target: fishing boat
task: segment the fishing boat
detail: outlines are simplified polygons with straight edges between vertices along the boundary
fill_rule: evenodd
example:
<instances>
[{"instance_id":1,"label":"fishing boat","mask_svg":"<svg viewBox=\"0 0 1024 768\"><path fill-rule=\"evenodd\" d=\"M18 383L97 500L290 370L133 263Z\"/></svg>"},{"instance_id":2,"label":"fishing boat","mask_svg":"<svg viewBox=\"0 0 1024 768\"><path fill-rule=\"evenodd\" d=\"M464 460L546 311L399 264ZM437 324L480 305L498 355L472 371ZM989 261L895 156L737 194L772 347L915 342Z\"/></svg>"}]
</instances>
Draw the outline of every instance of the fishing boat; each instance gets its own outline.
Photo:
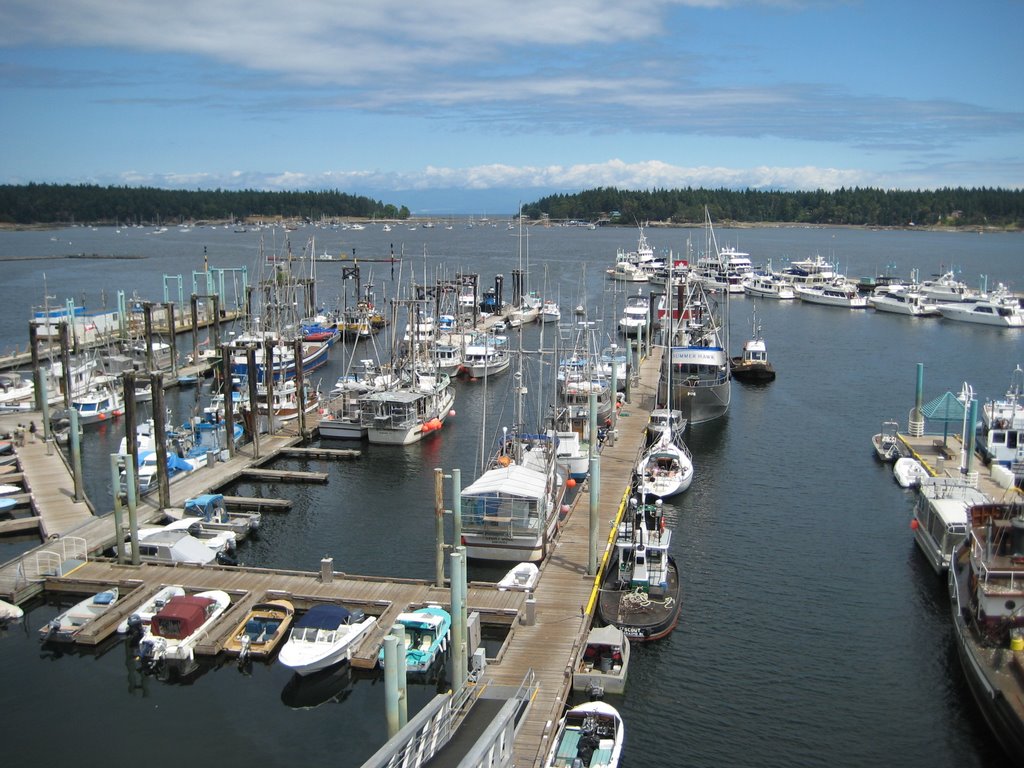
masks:
<instances>
[{"instance_id":1,"label":"fishing boat","mask_svg":"<svg viewBox=\"0 0 1024 768\"><path fill-rule=\"evenodd\" d=\"M642 453L635 467L637 490L642 496L652 496L659 499L669 498L683 492L689 488L693 480L694 470L691 454L682 442L676 442L669 436L663 434L659 439Z\"/></svg>"},{"instance_id":2,"label":"fishing boat","mask_svg":"<svg viewBox=\"0 0 1024 768\"><path fill-rule=\"evenodd\" d=\"M982 427L978 442L979 451L986 461L1008 468L1018 481L1024 477L1024 370L1018 364L1011 375L1011 381L1004 397L988 401L982 407Z\"/></svg>"},{"instance_id":3,"label":"fishing boat","mask_svg":"<svg viewBox=\"0 0 1024 768\"><path fill-rule=\"evenodd\" d=\"M238 655L241 662L251 659L264 659L269 657L288 633L294 613L294 605L288 600L276 599L255 604L229 635L224 644L224 650L231 655Z\"/></svg>"},{"instance_id":4,"label":"fishing boat","mask_svg":"<svg viewBox=\"0 0 1024 768\"><path fill-rule=\"evenodd\" d=\"M651 411L647 428L648 444L657 442L664 433L673 441L681 440L685 431L687 424L681 410L675 409L658 408Z\"/></svg>"},{"instance_id":5,"label":"fishing boat","mask_svg":"<svg viewBox=\"0 0 1024 768\"><path fill-rule=\"evenodd\" d=\"M628 672L630 653L630 643L624 632L615 626L591 628L573 674L573 691L586 693L593 699L602 698L605 694L624 695Z\"/></svg>"},{"instance_id":6,"label":"fishing boat","mask_svg":"<svg viewBox=\"0 0 1024 768\"><path fill-rule=\"evenodd\" d=\"M988 503L988 497L976 488L965 484L958 478L931 477L920 479L918 498L914 508L911 524L917 545L937 574L941 575L949 569L953 551L967 538L970 508Z\"/></svg>"},{"instance_id":7,"label":"fishing boat","mask_svg":"<svg viewBox=\"0 0 1024 768\"><path fill-rule=\"evenodd\" d=\"M606 703L597 701L578 705L569 710L560 721L549 751L542 768L616 768L620 761L625 732L623 721L617 710Z\"/></svg>"},{"instance_id":8,"label":"fishing boat","mask_svg":"<svg viewBox=\"0 0 1024 768\"><path fill-rule=\"evenodd\" d=\"M112 587L90 596L57 616L39 630L40 639L45 642L73 642L78 634L89 624L107 612L117 603L119 596L119 591L117 587Z\"/></svg>"},{"instance_id":9,"label":"fishing boat","mask_svg":"<svg viewBox=\"0 0 1024 768\"><path fill-rule=\"evenodd\" d=\"M71 395L71 407L77 412L79 425L86 425L102 423L122 415L124 411L119 392L113 383L108 382L94 384L84 391Z\"/></svg>"},{"instance_id":10,"label":"fishing boat","mask_svg":"<svg viewBox=\"0 0 1024 768\"><path fill-rule=\"evenodd\" d=\"M767 356L766 345L761 334L761 327L758 323L755 312L753 319L753 329L751 338L744 342L741 356L731 358L730 367L732 377L746 383L766 383L774 380L776 376L774 368Z\"/></svg>"},{"instance_id":11,"label":"fishing boat","mask_svg":"<svg viewBox=\"0 0 1024 768\"><path fill-rule=\"evenodd\" d=\"M118 624L116 631L120 634L125 634L130 631L140 637L144 628L158 611L163 608L172 597L184 596L186 592L182 586L174 585L167 585L160 588L127 617Z\"/></svg>"},{"instance_id":12,"label":"fishing boat","mask_svg":"<svg viewBox=\"0 0 1024 768\"><path fill-rule=\"evenodd\" d=\"M703 282L687 279L680 318L668 336L671 341L665 357L665 365L669 368L659 383L658 406L681 410L690 425L711 421L726 415L731 399L731 379L728 353L729 321L729 292L723 293L724 300L720 303L706 291ZM717 249L709 216L706 212L706 229L709 249ZM668 315L674 317L674 312L670 309Z\"/></svg>"},{"instance_id":13,"label":"fishing boat","mask_svg":"<svg viewBox=\"0 0 1024 768\"><path fill-rule=\"evenodd\" d=\"M291 631L278 656L279 661L299 674L304 676L349 660L353 649L376 623L376 617L367 617L361 609L351 611L339 605L329 604L316 604L293 624Z\"/></svg>"},{"instance_id":14,"label":"fishing boat","mask_svg":"<svg viewBox=\"0 0 1024 768\"><path fill-rule=\"evenodd\" d=\"M499 374L509 369L511 362L511 354L508 348L506 337L487 333L477 333L469 340L463 351L463 360L460 373L471 378L476 379Z\"/></svg>"},{"instance_id":15,"label":"fishing boat","mask_svg":"<svg viewBox=\"0 0 1024 768\"><path fill-rule=\"evenodd\" d=\"M634 642L646 642L663 638L672 632L679 620L681 609L681 585L675 560L669 553L672 532L665 525L661 501L641 505L633 496L617 530L613 553L602 581L597 605L598 615L603 623L619 627Z\"/></svg>"},{"instance_id":16,"label":"fishing boat","mask_svg":"<svg viewBox=\"0 0 1024 768\"><path fill-rule=\"evenodd\" d=\"M955 553L949 569L949 591L955 640L964 674L975 701L996 739L1014 764L1024 764L1024 617L1019 604L1024 576L1024 505L1013 503L976 506L970 510L968 534Z\"/></svg>"},{"instance_id":17,"label":"fishing boat","mask_svg":"<svg viewBox=\"0 0 1024 768\"><path fill-rule=\"evenodd\" d=\"M424 436L441 430L446 419L451 415L455 400L455 390L446 374L434 374L414 369L403 382L382 391L368 393L363 399L362 424L366 426L368 442L376 444L407 445L420 441Z\"/></svg>"},{"instance_id":18,"label":"fishing boat","mask_svg":"<svg viewBox=\"0 0 1024 768\"><path fill-rule=\"evenodd\" d=\"M902 457L902 445L898 432L898 423L894 421L884 421L881 426L881 431L872 436L871 441L877 458L884 462L892 462Z\"/></svg>"},{"instance_id":19,"label":"fishing boat","mask_svg":"<svg viewBox=\"0 0 1024 768\"><path fill-rule=\"evenodd\" d=\"M407 673L423 673L428 671L446 650L450 635L451 619L449 612L436 605L432 605L413 611L400 613L394 621L405 629L405 656ZM384 648L378 654L378 661L382 667L384 663Z\"/></svg>"},{"instance_id":20,"label":"fishing boat","mask_svg":"<svg viewBox=\"0 0 1024 768\"><path fill-rule=\"evenodd\" d=\"M148 628L139 642L139 657L144 669L168 674L188 675L195 667L194 656L196 644L203 638L229 607L232 598L225 592L218 589L190 595L172 597L163 607L153 615Z\"/></svg>"}]
</instances>

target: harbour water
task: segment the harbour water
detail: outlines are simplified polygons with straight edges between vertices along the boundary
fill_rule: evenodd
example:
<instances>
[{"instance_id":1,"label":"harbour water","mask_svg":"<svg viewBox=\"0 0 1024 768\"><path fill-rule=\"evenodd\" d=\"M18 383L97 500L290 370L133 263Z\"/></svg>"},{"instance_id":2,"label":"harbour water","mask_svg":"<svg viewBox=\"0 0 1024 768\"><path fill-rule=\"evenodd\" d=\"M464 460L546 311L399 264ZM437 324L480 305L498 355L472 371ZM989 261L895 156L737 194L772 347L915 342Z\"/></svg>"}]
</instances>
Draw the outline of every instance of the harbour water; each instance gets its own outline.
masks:
<instances>
[{"instance_id":1,"label":"harbour water","mask_svg":"<svg viewBox=\"0 0 1024 768\"><path fill-rule=\"evenodd\" d=\"M784 302L758 301L757 316L779 379L761 387L735 383L727 417L688 430L696 473L692 487L667 508L677 530L672 542L684 585L683 619L669 639L635 650L626 696L611 701L626 719L626 765L742 766L843 765L999 766L1007 763L970 698L953 645L945 586L915 549L909 525L913 498L873 456L869 438L886 418L905 423L914 398L915 363L924 363L926 399L970 384L982 401L1002 394L1024 353L1024 333L1016 331ZM294 691L290 673L274 663L240 675L232 662L206 668L181 686L139 676L123 642L92 653L41 648L35 631L58 611L56 605L30 605L24 622L0 632L1 710L6 752L18 764L43 761L72 749L78 763L97 765L128 759L158 766L188 762L360 765L385 739L383 684L340 674L320 691ZM428 578L433 576L433 468L461 468L466 484L478 460L483 404L491 430L501 423L505 382L459 384L454 416L439 434L407 448L368 445L359 461L289 463L331 472L327 486L241 486L238 494L292 497L292 512L267 515L261 536L241 546L241 560L251 565L316 570L322 556L333 555L337 571ZM112 307L117 289L162 301L164 277L201 270L205 251L212 267L256 266L259 234L205 229L158 233L81 228L0 234L5 279L0 287L0 349L25 344L31 306L72 297L92 308ZM981 276L1024 290L1024 239L1011 235L793 228L717 229L718 243L736 245L758 262L827 256L853 277L919 268L923 276L956 266L975 287ZM403 280L433 281L436 267L480 273L482 286L509 272L520 264L516 231L456 223L454 228L291 232L293 252L316 233L316 250L379 258L404 251ZM604 277L618 247L635 247L635 229L530 228L528 241L531 288L559 298L565 322L584 298L607 340L625 296ZM109 508L107 457L121 437L116 423L87 433L88 492L101 511ZM750 329L753 301L731 301L732 353L737 354ZM687 236L703 243L701 230L648 230L652 246L684 252ZM330 303L342 290L339 265L319 263L320 297ZM368 262L375 283L393 297L392 265ZM411 686L410 713L444 685L439 681ZM140 255L140 260L29 259L78 253ZM183 390L170 399L182 421L195 401L195 391ZM14 557L32 542L0 542L0 558ZM342 366L337 354L321 376L327 389ZM539 327L525 330L524 348L538 348ZM497 578L493 571L471 569L470 578Z\"/></svg>"}]
</instances>

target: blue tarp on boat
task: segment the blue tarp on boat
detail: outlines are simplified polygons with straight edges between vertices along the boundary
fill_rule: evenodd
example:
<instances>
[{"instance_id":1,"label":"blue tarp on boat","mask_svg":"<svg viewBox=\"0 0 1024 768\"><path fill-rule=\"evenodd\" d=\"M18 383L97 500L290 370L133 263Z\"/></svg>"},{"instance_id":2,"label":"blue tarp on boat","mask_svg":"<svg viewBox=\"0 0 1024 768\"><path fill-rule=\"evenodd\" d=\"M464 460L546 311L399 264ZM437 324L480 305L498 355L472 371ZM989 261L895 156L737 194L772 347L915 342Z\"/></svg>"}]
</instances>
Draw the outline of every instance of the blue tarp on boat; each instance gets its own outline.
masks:
<instances>
[{"instance_id":1,"label":"blue tarp on boat","mask_svg":"<svg viewBox=\"0 0 1024 768\"><path fill-rule=\"evenodd\" d=\"M345 608L339 605L322 604L313 606L294 626L297 628L335 629L349 619L351 613Z\"/></svg>"}]
</instances>

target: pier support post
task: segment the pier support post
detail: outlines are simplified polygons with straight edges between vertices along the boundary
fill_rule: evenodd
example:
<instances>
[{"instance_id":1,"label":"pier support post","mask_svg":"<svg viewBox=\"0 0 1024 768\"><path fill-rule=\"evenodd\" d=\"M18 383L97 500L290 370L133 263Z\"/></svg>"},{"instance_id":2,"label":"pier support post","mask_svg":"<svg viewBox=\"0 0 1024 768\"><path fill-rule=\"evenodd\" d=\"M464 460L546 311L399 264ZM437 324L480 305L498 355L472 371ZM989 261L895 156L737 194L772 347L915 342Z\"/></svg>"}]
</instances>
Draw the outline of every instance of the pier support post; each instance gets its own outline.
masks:
<instances>
[{"instance_id":1,"label":"pier support post","mask_svg":"<svg viewBox=\"0 0 1024 768\"><path fill-rule=\"evenodd\" d=\"M625 388L624 393L626 402L632 402L631 397L632 371L636 369L633 362L633 339L627 339L627 365L624 373L625 379Z\"/></svg>"},{"instance_id":2,"label":"pier support post","mask_svg":"<svg viewBox=\"0 0 1024 768\"><path fill-rule=\"evenodd\" d=\"M212 343L214 347L219 347L221 338L220 315L220 302L218 294L214 294L210 297L212 304L212 320L213 336Z\"/></svg>"},{"instance_id":3,"label":"pier support post","mask_svg":"<svg viewBox=\"0 0 1024 768\"><path fill-rule=\"evenodd\" d=\"M137 501L137 481L136 464L130 459L125 462L127 493L127 499L130 539L132 556L131 561L133 565L140 565L140 560L138 536Z\"/></svg>"},{"instance_id":4,"label":"pier support post","mask_svg":"<svg viewBox=\"0 0 1024 768\"><path fill-rule=\"evenodd\" d=\"M29 349L31 357L31 365L34 387L35 410L42 412L43 410L44 397L42 391L41 381L45 378L40 368L40 362L38 344L38 327L35 323L29 322ZM48 420L43 422L48 425Z\"/></svg>"},{"instance_id":5,"label":"pier support post","mask_svg":"<svg viewBox=\"0 0 1024 768\"><path fill-rule=\"evenodd\" d=\"M465 627L462 621L462 607L464 603L464 595L465 585L463 575L463 555L457 551L450 554L451 572L451 603L450 607L452 619L451 634L453 668L452 675L452 688L454 693L458 693L462 688L466 680L468 666L465 639Z\"/></svg>"},{"instance_id":6,"label":"pier support post","mask_svg":"<svg viewBox=\"0 0 1024 768\"><path fill-rule=\"evenodd\" d=\"M131 458L133 466L137 467L138 452L137 433L137 406L135 396L135 371L129 370L122 373L122 388L124 403L124 421L126 452Z\"/></svg>"},{"instance_id":7,"label":"pier support post","mask_svg":"<svg viewBox=\"0 0 1024 768\"><path fill-rule=\"evenodd\" d=\"M274 351L278 343L276 339L266 339L264 346L263 382L266 393L268 424L267 435L272 436L275 431L274 389L276 385L275 378L275 358ZM285 381L284 360L284 354L282 354L281 377L281 382ZM258 410L257 401L254 396L251 403L257 414L258 423ZM250 376L251 381L256 382L257 377ZM299 366L302 361L296 361Z\"/></svg>"},{"instance_id":8,"label":"pier support post","mask_svg":"<svg viewBox=\"0 0 1024 768\"><path fill-rule=\"evenodd\" d=\"M118 334L121 340L127 340L128 336L128 329L127 308L124 290L118 290L117 295Z\"/></svg>"},{"instance_id":9,"label":"pier support post","mask_svg":"<svg viewBox=\"0 0 1024 768\"><path fill-rule=\"evenodd\" d=\"M178 373L177 343L176 340L177 333L175 315L175 306L173 302L167 302L164 304L168 330L168 342L170 347L171 361L171 371L172 375L176 380Z\"/></svg>"},{"instance_id":10,"label":"pier support post","mask_svg":"<svg viewBox=\"0 0 1024 768\"><path fill-rule=\"evenodd\" d=\"M68 413L69 417L69 434L72 471L74 487L73 501L80 502L84 499L81 450L81 444L79 432L79 417L76 409L70 409ZM47 419L44 423L44 438L47 442L47 448L49 449L50 432Z\"/></svg>"},{"instance_id":11,"label":"pier support post","mask_svg":"<svg viewBox=\"0 0 1024 768\"><path fill-rule=\"evenodd\" d=\"M320 560L320 579L321 583L327 584L333 582L333 558L326 556Z\"/></svg>"},{"instance_id":12,"label":"pier support post","mask_svg":"<svg viewBox=\"0 0 1024 768\"><path fill-rule=\"evenodd\" d=\"M229 459L235 456L236 448L234 434L234 407L231 371L231 348L226 344L220 347L221 353L221 390L224 395L224 406L225 438Z\"/></svg>"},{"instance_id":13,"label":"pier support post","mask_svg":"<svg viewBox=\"0 0 1024 768\"><path fill-rule=\"evenodd\" d=\"M617 428L618 410L619 406L618 399L618 389L619 373L617 360L615 358L615 354L617 350L617 345L612 344L611 380L612 410L611 418L612 423L608 431L608 440L610 446L614 446Z\"/></svg>"},{"instance_id":14,"label":"pier support post","mask_svg":"<svg viewBox=\"0 0 1024 768\"><path fill-rule=\"evenodd\" d=\"M588 494L589 498L589 526L588 575L597 576L597 553L600 523L599 509L600 497L600 461L597 450L597 400L595 392L591 392L589 398L590 420L590 442L589 451L590 455L589 466Z\"/></svg>"},{"instance_id":15,"label":"pier support post","mask_svg":"<svg viewBox=\"0 0 1024 768\"><path fill-rule=\"evenodd\" d=\"M50 448L53 437L49 406L48 382L48 378L40 373L37 377L37 397L41 397L42 405L40 409L42 415L44 440L46 439L47 455L50 455ZM75 412L69 409L69 413Z\"/></svg>"},{"instance_id":16,"label":"pier support post","mask_svg":"<svg viewBox=\"0 0 1024 768\"><path fill-rule=\"evenodd\" d=\"M257 406L257 371L255 358L256 347L251 345L246 348L248 395L248 406L253 444L253 459L260 459L259 440L259 412ZM228 387L227 396L230 396L230 377L226 383Z\"/></svg>"},{"instance_id":17,"label":"pier support post","mask_svg":"<svg viewBox=\"0 0 1024 768\"><path fill-rule=\"evenodd\" d=\"M398 639L392 635L388 635L383 639L384 662L385 705L386 709L387 730L389 739L395 736L400 729L399 720L399 701L397 660L398 652Z\"/></svg>"},{"instance_id":18,"label":"pier support post","mask_svg":"<svg viewBox=\"0 0 1024 768\"><path fill-rule=\"evenodd\" d=\"M964 448L964 459L962 473L972 487L977 487L978 473L974 471L974 463L976 442L977 406L977 399L973 398L969 402L967 419L965 423Z\"/></svg>"},{"instance_id":19,"label":"pier support post","mask_svg":"<svg viewBox=\"0 0 1024 768\"><path fill-rule=\"evenodd\" d=\"M434 468L435 510L435 585L439 588L443 588L445 580L444 575L444 513L443 490L443 470L439 468Z\"/></svg>"},{"instance_id":20,"label":"pier support post","mask_svg":"<svg viewBox=\"0 0 1024 768\"><path fill-rule=\"evenodd\" d=\"M453 503L453 545L457 547L462 544L462 521L461 498L461 470L456 468L451 471L451 488Z\"/></svg>"},{"instance_id":21,"label":"pier support post","mask_svg":"<svg viewBox=\"0 0 1024 768\"><path fill-rule=\"evenodd\" d=\"M163 388L163 374L157 370L150 375L153 401L153 427L154 442L157 464L157 473L159 501L159 509L164 509L170 506L170 500L167 445L166 440L166 413Z\"/></svg>"},{"instance_id":22,"label":"pier support post","mask_svg":"<svg viewBox=\"0 0 1024 768\"><path fill-rule=\"evenodd\" d=\"M146 371L151 373L154 369L152 338L153 334L152 311L152 303L147 301L143 303L144 323L144 333L145 355Z\"/></svg>"},{"instance_id":23,"label":"pier support post","mask_svg":"<svg viewBox=\"0 0 1024 768\"><path fill-rule=\"evenodd\" d=\"M120 485L121 459L127 460L123 455L115 453L110 455L111 484L113 499L113 516L115 528L115 549L118 564L125 564L125 547L123 527L123 514Z\"/></svg>"},{"instance_id":24,"label":"pier support post","mask_svg":"<svg viewBox=\"0 0 1024 768\"><path fill-rule=\"evenodd\" d=\"M197 294L193 293L190 298L190 313L193 345L192 362L197 365L199 362L199 339L198 298Z\"/></svg>"},{"instance_id":25,"label":"pier support post","mask_svg":"<svg viewBox=\"0 0 1024 768\"><path fill-rule=\"evenodd\" d=\"M923 363L917 363L916 370L915 405L913 410L910 415L908 426L908 432L911 436L918 437L924 435L924 419L922 411L923 405L923 374L924 368Z\"/></svg>"},{"instance_id":26,"label":"pier support post","mask_svg":"<svg viewBox=\"0 0 1024 768\"><path fill-rule=\"evenodd\" d=\"M69 333L67 323L62 321L58 327L60 349L61 369L61 380L63 387L63 399L65 411L71 409L71 375L70 354L68 337Z\"/></svg>"}]
</instances>

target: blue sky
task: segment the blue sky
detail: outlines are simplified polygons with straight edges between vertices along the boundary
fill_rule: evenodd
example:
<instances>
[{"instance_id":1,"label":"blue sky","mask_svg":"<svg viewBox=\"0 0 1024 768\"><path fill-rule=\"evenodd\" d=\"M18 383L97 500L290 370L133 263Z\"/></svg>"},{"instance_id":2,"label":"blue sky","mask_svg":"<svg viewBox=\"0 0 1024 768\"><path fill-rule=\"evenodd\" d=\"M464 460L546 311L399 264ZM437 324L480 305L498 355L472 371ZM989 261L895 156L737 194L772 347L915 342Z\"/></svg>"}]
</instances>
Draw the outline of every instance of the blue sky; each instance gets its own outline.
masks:
<instances>
[{"instance_id":1,"label":"blue sky","mask_svg":"<svg viewBox=\"0 0 1024 768\"><path fill-rule=\"evenodd\" d=\"M793 190L855 186L914 189L954 186L1024 188L1024 1L852 0L630 0L624 4L591 0L373 0L357 3L334 0L0 0L0 97L4 116L0 183L67 182L193 188L336 189L408 206L415 212L502 212L546 194L606 186L635 189L694 186Z\"/></svg>"}]
</instances>

